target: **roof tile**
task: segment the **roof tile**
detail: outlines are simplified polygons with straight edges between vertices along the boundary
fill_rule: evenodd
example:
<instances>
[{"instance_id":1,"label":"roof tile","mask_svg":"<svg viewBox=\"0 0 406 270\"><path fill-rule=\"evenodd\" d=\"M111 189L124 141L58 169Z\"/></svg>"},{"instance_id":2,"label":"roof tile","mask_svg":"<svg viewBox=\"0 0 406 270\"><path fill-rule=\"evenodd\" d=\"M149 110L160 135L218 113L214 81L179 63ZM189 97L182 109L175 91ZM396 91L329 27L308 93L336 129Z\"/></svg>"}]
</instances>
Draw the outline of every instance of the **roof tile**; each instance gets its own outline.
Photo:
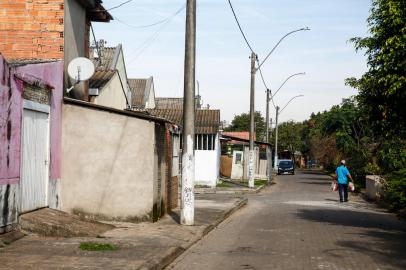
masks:
<instances>
[{"instance_id":1,"label":"roof tile","mask_svg":"<svg viewBox=\"0 0 406 270\"><path fill-rule=\"evenodd\" d=\"M195 112L195 130L196 134L214 134L219 131L220 121L220 110L198 109ZM151 109L147 111L152 115L166 119L177 124L178 125L183 126L183 109Z\"/></svg>"}]
</instances>

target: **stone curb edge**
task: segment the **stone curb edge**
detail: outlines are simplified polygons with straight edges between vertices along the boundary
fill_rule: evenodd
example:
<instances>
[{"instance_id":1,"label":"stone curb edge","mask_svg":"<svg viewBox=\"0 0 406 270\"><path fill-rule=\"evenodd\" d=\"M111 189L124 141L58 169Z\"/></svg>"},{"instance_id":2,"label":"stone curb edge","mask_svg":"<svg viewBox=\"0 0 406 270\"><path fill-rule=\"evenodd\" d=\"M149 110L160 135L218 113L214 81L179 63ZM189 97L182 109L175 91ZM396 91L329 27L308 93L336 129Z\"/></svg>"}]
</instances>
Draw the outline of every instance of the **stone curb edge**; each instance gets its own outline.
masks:
<instances>
[{"instance_id":1,"label":"stone curb edge","mask_svg":"<svg viewBox=\"0 0 406 270\"><path fill-rule=\"evenodd\" d=\"M239 195L248 194L254 194L259 192L268 185L263 185L253 189L249 189L249 188L237 190L233 191L234 190L223 190L207 189L195 190L195 194L235 194Z\"/></svg>"},{"instance_id":2,"label":"stone curb edge","mask_svg":"<svg viewBox=\"0 0 406 270\"><path fill-rule=\"evenodd\" d=\"M18 230L14 230L16 231L13 231L6 233L2 235L0 235L0 248L3 247L4 247L12 243L13 242L22 238L26 235L25 234Z\"/></svg>"},{"instance_id":3,"label":"stone curb edge","mask_svg":"<svg viewBox=\"0 0 406 270\"><path fill-rule=\"evenodd\" d=\"M221 217L214 222L210 224L205 227L190 241L186 244L179 247L173 247L164 255L159 259L153 259L152 261L148 262L139 268L141 270L159 270L163 269L171 263L182 254L187 250L194 245L210 232L218 226L229 217L238 210L247 204L248 200L246 197L243 197L230 209L222 214Z\"/></svg>"}]
</instances>

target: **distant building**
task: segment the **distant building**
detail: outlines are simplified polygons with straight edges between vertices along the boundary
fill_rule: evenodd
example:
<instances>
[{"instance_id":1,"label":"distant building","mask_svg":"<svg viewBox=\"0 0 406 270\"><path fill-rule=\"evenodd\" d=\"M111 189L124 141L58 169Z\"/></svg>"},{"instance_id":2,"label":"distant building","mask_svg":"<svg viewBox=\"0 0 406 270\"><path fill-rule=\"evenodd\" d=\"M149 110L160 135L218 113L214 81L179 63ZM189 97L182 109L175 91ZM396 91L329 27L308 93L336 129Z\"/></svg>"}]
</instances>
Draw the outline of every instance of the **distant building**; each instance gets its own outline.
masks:
<instances>
[{"instance_id":1,"label":"distant building","mask_svg":"<svg viewBox=\"0 0 406 270\"><path fill-rule=\"evenodd\" d=\"M195 143L194 141L195 149L195 184L215 187L219 177L220 156L221 154L219 130L220 122L220 110L197 109L195 112ZM183 122L183 110L179 109L153 109L148 111L151 115L163 118L177 124L182 130Z\"/></svg>"},{"instance_id":2,"label":"distant building","mask_svg":"<svg viewBox=\"0 0 406 270\"><path fill-rule=\"evenodd\" d=\"M129 84L132 96L131 108L135 110L153 109L156 107L155 90L153 76L145 79L128 79Z\"/></svg>"},{"instance_id":3,"label":"distant building","mask_svg":"<svg viewBox=\"0 0 406 270\"><path fill-rule=\"evenodd\" d=\"M131 94L130 87L127 80L127 74L122 46L121 44L115 47L103 47L104 41L101 41L97 47L90 47L90 58L94 64L96 69L95 73L89 81L89 101L96 104L118 109L123 109L130 108L132 96Z\"/></svg>"}]
</instances>

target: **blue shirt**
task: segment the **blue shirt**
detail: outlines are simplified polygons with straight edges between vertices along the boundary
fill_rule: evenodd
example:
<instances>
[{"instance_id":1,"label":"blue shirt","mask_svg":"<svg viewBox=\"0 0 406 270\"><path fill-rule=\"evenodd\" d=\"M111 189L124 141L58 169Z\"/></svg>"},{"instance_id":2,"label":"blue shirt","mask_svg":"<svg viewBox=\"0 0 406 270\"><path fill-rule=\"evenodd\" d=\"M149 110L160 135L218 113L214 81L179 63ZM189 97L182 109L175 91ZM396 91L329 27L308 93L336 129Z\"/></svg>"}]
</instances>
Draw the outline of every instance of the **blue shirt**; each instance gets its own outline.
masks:
<instances>
[{"instance_id":1,"label":"blue shirt","mask_svg":"<svg viewBox=\"0 0 406 270\"><path fill-rule=\"evenodd\" d=\"M342 165L336 169L336 174L338 179L338 183L341 184L348 184L348 179L347 177L350 173L348 169L344 166Z\"/></svg>"}]
</instances>

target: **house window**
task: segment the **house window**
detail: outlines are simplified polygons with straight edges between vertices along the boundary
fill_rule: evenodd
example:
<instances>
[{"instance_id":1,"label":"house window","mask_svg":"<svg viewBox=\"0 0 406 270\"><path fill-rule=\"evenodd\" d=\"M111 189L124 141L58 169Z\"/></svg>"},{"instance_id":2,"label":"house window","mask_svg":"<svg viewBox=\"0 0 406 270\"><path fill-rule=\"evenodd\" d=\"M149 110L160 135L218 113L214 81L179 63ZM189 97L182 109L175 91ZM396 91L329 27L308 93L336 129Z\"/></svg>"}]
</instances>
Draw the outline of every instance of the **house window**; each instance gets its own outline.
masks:
<instances>
[{"instance_id":1,"label":"house window","mask_svg":"<svg viewBox=\"0 0 406 270\"><path fill-rule=\"evenodd\" d=\"M195 137L195 150L217 150L215 149L216 147L216 134L196 134Z\"/></svg>"}]
</instances>

